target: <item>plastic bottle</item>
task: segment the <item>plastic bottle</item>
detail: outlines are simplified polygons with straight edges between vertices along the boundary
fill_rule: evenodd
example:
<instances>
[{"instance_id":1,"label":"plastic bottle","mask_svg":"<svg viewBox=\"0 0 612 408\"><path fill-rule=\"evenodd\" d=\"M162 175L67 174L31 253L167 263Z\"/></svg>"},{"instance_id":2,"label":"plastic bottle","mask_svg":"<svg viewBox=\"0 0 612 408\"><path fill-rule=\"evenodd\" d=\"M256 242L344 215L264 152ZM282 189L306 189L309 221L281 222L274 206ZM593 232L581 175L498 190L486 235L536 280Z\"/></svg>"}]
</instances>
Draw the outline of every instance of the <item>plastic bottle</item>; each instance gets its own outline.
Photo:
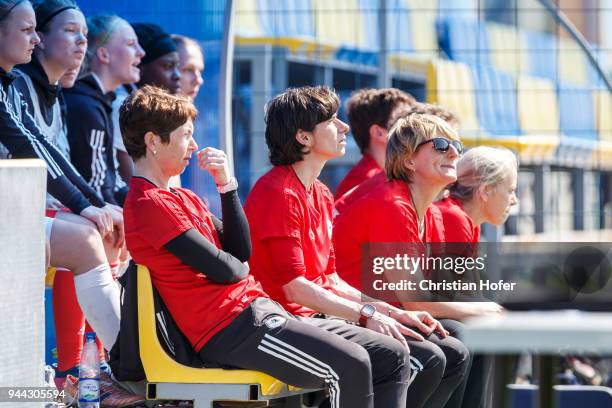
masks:
<instances>
[{"instance_id":1,"label":"plastic bottle","mask_svg":"<svg viewBox=\"0 0 612 408\"><path fill-rule=\"evenodd\" d=\"M96 333L90 332L86 332L86 342L83 348L80 361L79 372L79 383L78 385L79 391L78 408L100 408L100 387L99 383L100 373L99 357L98 348L95 342Z\"/></svg>"}]
</instances>

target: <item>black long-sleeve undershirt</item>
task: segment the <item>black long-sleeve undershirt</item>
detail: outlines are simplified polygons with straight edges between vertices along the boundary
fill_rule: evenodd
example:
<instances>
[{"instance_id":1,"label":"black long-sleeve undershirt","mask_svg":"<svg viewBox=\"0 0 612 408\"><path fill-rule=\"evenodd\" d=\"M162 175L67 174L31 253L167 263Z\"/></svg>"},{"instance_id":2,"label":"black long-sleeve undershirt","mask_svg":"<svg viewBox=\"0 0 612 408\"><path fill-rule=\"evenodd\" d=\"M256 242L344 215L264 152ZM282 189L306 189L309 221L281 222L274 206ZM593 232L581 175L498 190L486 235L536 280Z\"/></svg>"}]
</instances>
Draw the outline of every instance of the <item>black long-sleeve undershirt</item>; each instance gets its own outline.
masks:
<instances>
[{"instance_id":1,"label":"black long-sleeve undershirt","mask_svg":"<svg viewBox=\"0 0 612 408\"><path fill-rule=\"evenodd\" d=\"M222 221L213 216L213 222L217 231L223 249L231 254L243 262L248 261L251 255L252 250L249 225L236 189L227 193L221 194L221 199Z\"/></svg>"},{"instance_id":2,"label":"black long-sleeve undershirt","mask_svg":"<svg viewBox=\"0 0 612 408\"><path fill-rule=\"evenodd\" d=\"M221 195L223 221L213 216L213 221L221 242L222 249L218 248L195 229L191 229L183 233L166 243L164 247L183 262L206 276L211 280L218 283L229 284L237 282L245 278L249 272L249 268L245 263L251 255L251 246L248 222L241 205L236 190Z\"/></svg>"}]
</instances>

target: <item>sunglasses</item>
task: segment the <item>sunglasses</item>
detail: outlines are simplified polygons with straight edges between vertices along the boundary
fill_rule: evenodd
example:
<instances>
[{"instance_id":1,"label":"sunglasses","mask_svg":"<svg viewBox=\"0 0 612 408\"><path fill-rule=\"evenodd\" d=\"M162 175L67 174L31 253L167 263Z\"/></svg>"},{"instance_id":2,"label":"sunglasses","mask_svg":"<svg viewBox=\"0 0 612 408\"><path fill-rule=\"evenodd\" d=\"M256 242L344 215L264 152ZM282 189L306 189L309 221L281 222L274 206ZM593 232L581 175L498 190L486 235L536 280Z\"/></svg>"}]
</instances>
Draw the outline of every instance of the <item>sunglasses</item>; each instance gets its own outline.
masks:
<instances>
[{"instance_id":1,"label":"sunglasses","mask_svg":"<svg viewBox=\"0 0 612 408\"><path fill-rule=\"evenodd\" d=\"M463 153L464 148L461 142L454 140L449 140L445 138L439 137L434 138L430 139L421 143L417 145L416 149L419 149L423 145L428 143L432 143L435 150L442 153L447 153L451 145L454 146L459 155Z\"/></svg>"}]
</instances>

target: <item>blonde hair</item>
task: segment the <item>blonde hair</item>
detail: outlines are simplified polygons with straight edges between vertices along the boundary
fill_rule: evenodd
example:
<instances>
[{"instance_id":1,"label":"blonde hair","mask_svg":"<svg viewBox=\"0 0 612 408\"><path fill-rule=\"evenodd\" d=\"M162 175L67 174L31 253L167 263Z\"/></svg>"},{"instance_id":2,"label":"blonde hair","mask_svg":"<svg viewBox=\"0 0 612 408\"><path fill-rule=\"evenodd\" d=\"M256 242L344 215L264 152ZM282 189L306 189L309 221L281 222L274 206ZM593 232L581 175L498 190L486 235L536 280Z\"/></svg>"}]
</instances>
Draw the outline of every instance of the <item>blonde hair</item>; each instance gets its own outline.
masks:
<instances>
[{"instance_id":1,"label":"blonde hair","mask_svg":"<svg viewBox=\"0 0 612 408\"><path fill-rule=\"evenodd\" d=\"M385 171L388 179L395 179L410 182L413 172L404 166L404 162L406 158L410 158L415 154L417 147L422 143L435 137L445 137L452 140L460 140L454 129L444 120L432 115L426 114L413 114L398 119L389 132L389 139L386 150Z\"/></svg>"},{"instance_id":2,"label":"blonde hair","mask_svg":"<svg viewBox=\"0 0 612 408\"><path fill-rule=\"evenodd\" d=\"M511 174L517 172L518 168L518 164L517 159L514 153L508 149L485 146L480 146L468 150L459 161L457 165L457 182L452 185L450 189L450 194L464 203L472 199L476 190L481 186L494 186L503 181Z\"/></svg>"},{"instance_id":3,"label":"blonde hair","mask_svg":"<svg viewBox=\"0 0 612 408\"><path fill-rule=\"evenodd\" d=\"M101 47L105 46L113 33L121 23L129 24L127 21L116 15L107 15L105 14L93 16L87 19L88 35L87 33L88 45L86 53L86 57L83 63L83 72L90 71L94 61L96 58L96 51Z\"/></svg>"},{"instance_id":4,"label":"blonde hair","mask_svg":"<svg viewBox=\"0 0 612 408\"><path fill-rule=\"evenodd\" d=\"M396 123L399 118L415 114L429 114L440 118L446 121L453 129L458 130L460 127L460 119L454 112L440 105L427 103L415 102L415 103L402 109L394 111L389 120L387 127L390 128Z\"/></svg>"}]
</instances>

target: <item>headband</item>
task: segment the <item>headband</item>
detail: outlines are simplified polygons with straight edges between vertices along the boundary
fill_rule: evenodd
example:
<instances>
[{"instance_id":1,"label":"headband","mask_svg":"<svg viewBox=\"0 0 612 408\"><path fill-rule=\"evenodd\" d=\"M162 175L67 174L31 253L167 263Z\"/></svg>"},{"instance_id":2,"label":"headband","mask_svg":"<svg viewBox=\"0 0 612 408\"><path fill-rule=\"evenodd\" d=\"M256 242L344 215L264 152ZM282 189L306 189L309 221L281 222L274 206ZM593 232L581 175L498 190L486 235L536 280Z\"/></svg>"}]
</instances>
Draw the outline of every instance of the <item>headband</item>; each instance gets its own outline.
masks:
<instances>
[{"instance_id":1,"label":"headband","mask_svg":"<svg viewBox=\"0 0 612 408\"><path fill-rule=\"evenodd\" d=\"M58 9L50 14L40 19L40 20L37 25L38 30L42 29L51 19L60 13L66 10L71 9L79 10L79 8L75 5L72 5L68 6L62 7Z\"/></svg>"}]
</instances>

